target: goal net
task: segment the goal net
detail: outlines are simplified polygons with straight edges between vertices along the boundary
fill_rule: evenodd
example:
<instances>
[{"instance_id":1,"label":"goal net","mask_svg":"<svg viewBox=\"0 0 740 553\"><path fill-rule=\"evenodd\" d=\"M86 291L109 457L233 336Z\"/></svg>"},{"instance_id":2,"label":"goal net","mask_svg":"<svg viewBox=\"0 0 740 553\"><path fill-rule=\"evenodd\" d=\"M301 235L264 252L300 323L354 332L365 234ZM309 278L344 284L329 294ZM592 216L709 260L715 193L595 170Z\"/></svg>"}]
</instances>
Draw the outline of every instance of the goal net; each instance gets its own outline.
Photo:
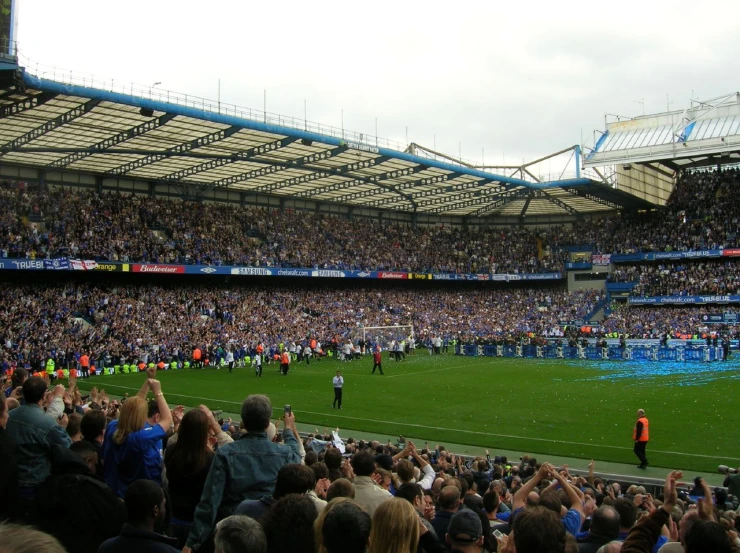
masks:
<instances>
[{"instance_id":1,"label":"goal net","mask_svg":"<svg viewBox=\"0 0 740 553\"><path fill-rule=\"evenodd\" d=\"M413 325L396 325L392 326L359 327L353 330L351 336L353 344L357 344L361 339L366 345L365 352L369 353L373 351L375 347L379 345L382 351L387 351L393 341L397 342L404 341L408 344L410 337L414 337L414 330Z\"/></svg>"}]
</instances>

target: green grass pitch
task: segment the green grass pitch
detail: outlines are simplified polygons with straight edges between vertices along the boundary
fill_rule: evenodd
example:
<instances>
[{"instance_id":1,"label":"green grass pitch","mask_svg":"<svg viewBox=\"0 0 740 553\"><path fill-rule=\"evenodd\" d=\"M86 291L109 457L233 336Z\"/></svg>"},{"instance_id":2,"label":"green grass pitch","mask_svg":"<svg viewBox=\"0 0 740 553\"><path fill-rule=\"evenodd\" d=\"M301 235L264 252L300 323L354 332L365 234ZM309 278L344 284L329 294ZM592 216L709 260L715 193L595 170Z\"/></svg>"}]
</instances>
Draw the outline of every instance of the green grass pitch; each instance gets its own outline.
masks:
<instances>
[{"instance_id":1,"label":"green grass pitch","mask_svg":"<svg viewBox=\"0 0 740 553\"><path fill-rule=\"evenodd\" d=\"M548 454L635 464L631 436L637 408L644 408L649 416L651 441L647 452L652 465L714 472L718 463L740 465L740 445L736 433L740 419L733 400L740 392L740 364L733 362L723 363L595 362L463 357L451 355L429 356L426 351L419 351L398 364L384 356L384 376L370 374L373 360L369 357L345 363L329 359L307 365L293 363L288 377L279 376L276 364L264 365L263 378L257 378L251 368L235 369L232 375L225 369L167 371L158 373L168 402L192 406L205 402L210 408L238 412L242 400L250 393L265 393L271 398L277 418L285 403L292 405L298 421L321 427L340 427L345 438L354 430L403 435L439 443L460 443L488 448L493 453L499 448L544 456ZM135 393L144 378L141 374L97 377L80 383L80 388L104 387L111 397ZM345 377L344 404L342 411L332 409L332 377L339 368Z\"/></svg>"}]
</instances>

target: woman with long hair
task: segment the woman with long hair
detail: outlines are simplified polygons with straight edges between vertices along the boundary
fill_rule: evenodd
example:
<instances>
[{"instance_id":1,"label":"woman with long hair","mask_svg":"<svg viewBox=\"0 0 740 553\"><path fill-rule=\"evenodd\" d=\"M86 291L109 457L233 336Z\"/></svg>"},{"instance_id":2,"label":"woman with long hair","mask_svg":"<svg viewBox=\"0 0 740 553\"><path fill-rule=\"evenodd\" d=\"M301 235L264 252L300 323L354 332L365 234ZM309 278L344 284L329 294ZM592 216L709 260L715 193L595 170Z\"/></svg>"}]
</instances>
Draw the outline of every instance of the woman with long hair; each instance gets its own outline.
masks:
<instances>
[{"instance_id":1,"label":"woman with long hair","mask_svg":"<svg viewBox=\"0 0 740 553\"><path fill-rule=\"evenodd\" d=\"M375 511L372 518L372 526L369 541L368 553L415 553L420 545L426 551L432 553L441 553L446 552L445 546L432 534L427 529L420 520L420 516L411 504L405 499L393 497L383 502Z\"/></svg>"},{"instance_id":2,"label":"woman with long hair","mask_svg":"<svg viewBox=\"0 0 740 553\"><path fill-rule=\"evenodd\" d=\"M199 503L210 467L214 457L210 440L211 434L215 435L219 445L233 441L219 426L212 413L207 407L202 405L197 409L193 409L185 414L177 432L177 441L166 448L164 459L170 499L169 504L172 511L171 524L174 536L178 539L179 547L184 547L193 520L195 509Z\"/></svg>"},{"instance_id":3,"label":"woman with long hair","mask_svg":"<svg viewBox=\"0 0 740 553\"><path fill-rule=\"evenodd\" d=\"M390 498L382 503L375 511L373 516L368 553L416 553L420 534L418 516L410 502L400 498Z\"/></svg>"},{"instance_id":4,"label":"woman with long hair","mask_svg":"<svg viewBox=\"0 0 740 553\"><path fill-rule=\"evenodd\" d=\"M103 447L105 481L118 496L123 498L128 485L137 480L142 479L150 480L162 485L162 461L159 446L172 427L173 419L168 405L161 390L161 383L157 380L149 378L142 387L138 395L128 399L123 403L118 420L111 421L107 428ZM148 409L146 395L149 390L153 392L160 415L159 423L147 426Z\"/></svg>"}]
</instances>

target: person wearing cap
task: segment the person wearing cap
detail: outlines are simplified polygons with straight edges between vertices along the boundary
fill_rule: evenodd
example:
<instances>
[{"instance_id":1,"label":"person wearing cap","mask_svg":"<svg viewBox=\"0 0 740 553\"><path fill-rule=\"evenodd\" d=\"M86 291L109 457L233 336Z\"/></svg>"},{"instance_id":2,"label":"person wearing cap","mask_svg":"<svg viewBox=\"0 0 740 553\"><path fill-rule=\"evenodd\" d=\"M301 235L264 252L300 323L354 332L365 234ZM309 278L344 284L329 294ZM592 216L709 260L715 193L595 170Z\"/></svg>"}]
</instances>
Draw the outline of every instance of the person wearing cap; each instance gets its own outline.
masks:
<instances>
[{"instance_id":1,"label":"person wearing cap","mask_svg":"<svg viewBox=\"0 0 740 553\"><path fill-rule=\"evenodd\" d=\"M480 518L474 511L467 509L459 511L452 516L445 539L451 553L480 553L483 549L484 540Z\"/></svg>"}]
</instances>

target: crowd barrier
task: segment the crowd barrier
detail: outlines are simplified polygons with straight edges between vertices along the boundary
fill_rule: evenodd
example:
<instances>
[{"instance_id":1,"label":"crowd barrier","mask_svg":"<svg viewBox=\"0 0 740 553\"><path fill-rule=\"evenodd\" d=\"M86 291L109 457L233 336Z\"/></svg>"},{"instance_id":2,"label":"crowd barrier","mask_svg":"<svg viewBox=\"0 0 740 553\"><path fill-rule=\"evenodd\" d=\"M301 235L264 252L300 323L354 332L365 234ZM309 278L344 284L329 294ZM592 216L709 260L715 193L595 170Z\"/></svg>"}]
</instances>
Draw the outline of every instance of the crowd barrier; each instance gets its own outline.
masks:
<instances>
[{"instance_id":1,"label":"crowd barrier","mask_svg":"<svg viewBox=\"0 0 740 553\"><path fill-rule=\"evenodd\" d=\"M701 346L629 346L623 347L612 345L605 347L590 346L584 347L579 346L575 347L551 345L540 346L530 345L468 345L462 344L455 347L455 355L478 357L495 357L541 359L619 360L632 361L665 361L682 362L693 361L708 362L724 360L723 347Z\"/></svg>"}]
</instances>

